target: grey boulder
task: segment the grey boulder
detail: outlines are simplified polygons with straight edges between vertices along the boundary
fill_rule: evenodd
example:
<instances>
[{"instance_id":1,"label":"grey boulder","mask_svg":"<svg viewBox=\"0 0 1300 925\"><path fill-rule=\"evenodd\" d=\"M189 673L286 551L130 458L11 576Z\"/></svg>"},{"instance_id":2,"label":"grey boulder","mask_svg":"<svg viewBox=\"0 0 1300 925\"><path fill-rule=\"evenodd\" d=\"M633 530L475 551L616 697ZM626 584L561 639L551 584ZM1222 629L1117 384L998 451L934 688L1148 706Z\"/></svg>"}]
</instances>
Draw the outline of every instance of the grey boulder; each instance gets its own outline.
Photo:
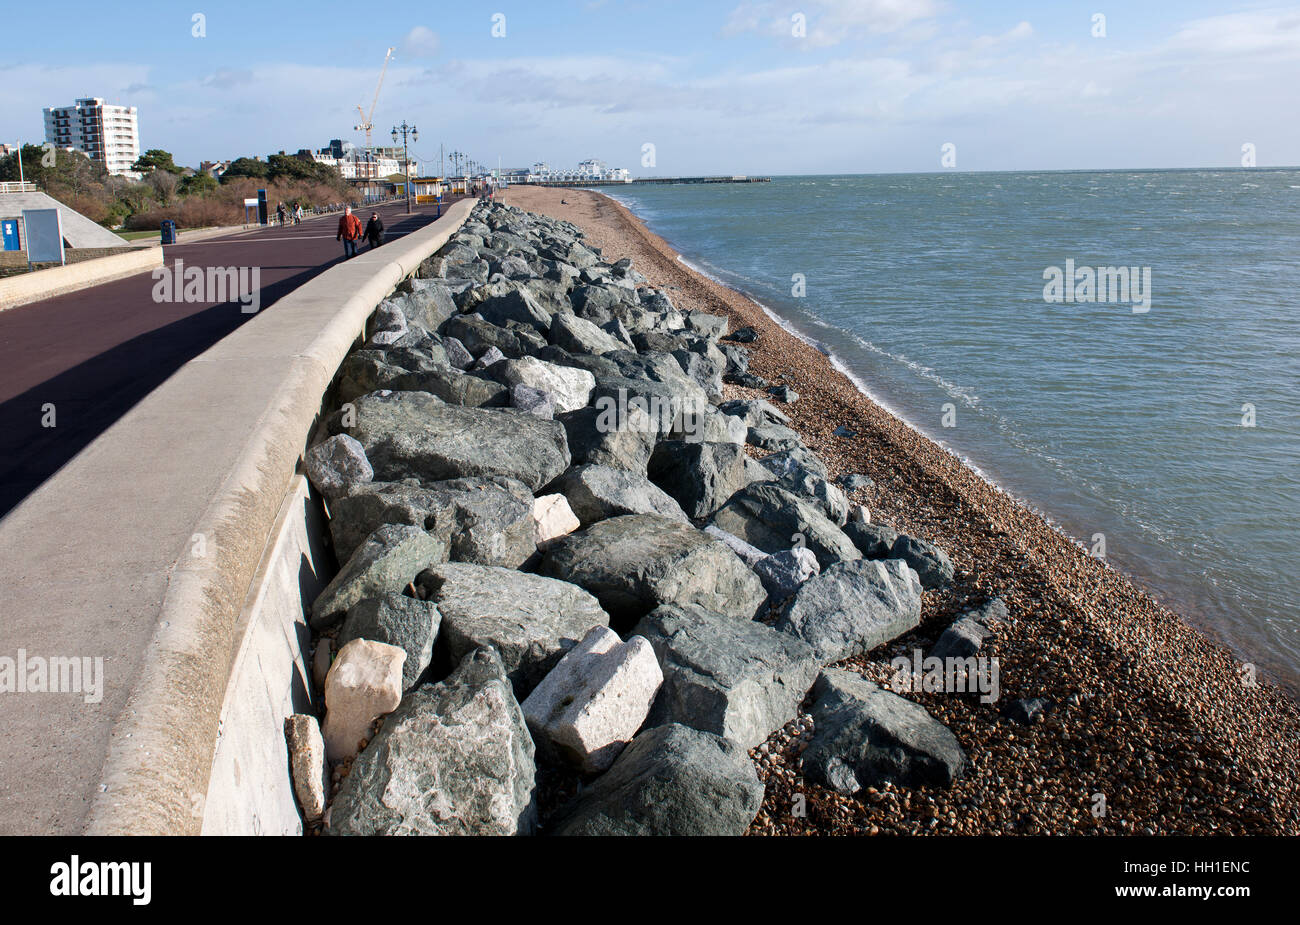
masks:
<instances>
[{"instance_id":1,"label":"grey boulder","mask_svg":"<svg viewBox=\"0 0 1300 925\"><path fill-rule=\"evenodd\" d=\"M796 593L803 584L820 573L820 567L814 554L805 547L797 547L767 555L751 566L774 601L781 601Z\"/></svg>"},{"instance_id":2,"label":"grey boulder","mask_svg":"<svg viewBox=\"0 0 1300 925\"><path fill-rule=\"evenodd\" d=\"M695 518L707 517L717 511L734 493L748 484L745 466L745 453L741 447L733 443L696 443L678 440L664 440L656 446L648 465L649 478L675 499L688 516Z\"/></svg>"},{"instance_id":3,"label":"grey boulder","mask_svg":"<svg viewBox=\"0 0 1300 925\"><path fill-rule=\"evenodd\" d=\"M576 583L594 594L611 617L628 625L661 604L695 604L711 611L748 620L767 597L758 579L730 548L685 522L650 513L609 518L558 540L546 553L540 567L540 573Z\"/></svg>"},{"instance_id":4,"label":"grey boulder","mask_svg":"<svg viewBox=\"0 0 1300 925\"><path fill-rule=\"evenodd\" d=\"M593 596L574 584L510 569L455 563L435 565L419 575L416 585L425 598L436 603L442 618L439 640L453 664L481 646L491 645L498 652L517 693L522 699L593 626L607 626L610 619Z\"/></svg>"},{"instance_id":5,"label":"grey boulder","mask_svg":"<svg viewBox=\"0 0 1300 925\"><path fill-rule=\"evenodd\" d=\"M776 624L777 629L800 638L809 644L824 665L864 653L919 626L921 586L914 571L900 560L857 560L834 564L804 584L790 602Z\"/></svg>"},{"instance_id":6,"label":"grey boulder","mask_svg":"<svg viewBox=\"0 0 1300 925\"><path fill-rule=\"evenodd\" d=\"M497 653L487 647L469 654L446 680L409 693L354 762L330 809L330 835L504 835L531 834L536 824L534 745Z\"/></svg>"},{"instance_id":7,"label":"grey boulder","mask_svg":"<svg viewBox=\"0 0 1300 925\"><path fill-rule=\"evenodd\" d=\"M884 524L855 521L845 524L844 531L866 559L882 559L891 557L891 550L898 537L896 531Z\"/></svg>"},{"instance_id":8,"label":"grey boulder","mask_svg":"<svg viewBox=\"0 0 1300 925\"><path fill-rule=\"evenodd\" d=\"M666 725L643 731L623 750L610 769L563 810L551 826L555 835L588 835L669 836L676 835L743 836L761 807L765 790L744 750L726 739L682 725Z\"/></svg>"},{"instance_id":9,"label":"grey boulder","mask_svg":"<svg viewBox=\"0 0 1300 925\"><path fill-rule=\"evenodd\" d=\"M328 498L348 493L354 485L371 481L374 473L361 444L352 437L342 434L328 438L309 449L305 457L305 471L310 482Z\"/></svg>"},{"instance_id":10,"label":"grey boulder","mask_svg":"<svg viewBox=\"0 0 1300 925\"><path fill-rule=\"evenodd\" d=\"M349 609L361 599L389 591L400 592L427 566L447 560L448 546L447 541L416 526L385 524L377 529L365 539L312 604L310 621L313 628L320 629L330 626L342 619Z\"/></svg>"},{"instance_id":11,"label":"grey boulder","mask_svg":"<svg viewBox=\"0 0 1300 925\"><path fill-rule=\"evenodd\" d=\"M424 392L396 392L386 395L376 393L360 397L355 404L355 424L347 430L362 444L378 478L389 482L411 477L432 481L465 477L501 475L516 479L535 491L565 470L570 462L564 427L555 422L499 410L463 408L447 404Z\"/></svg>"},{"instance_id":12,"label":"grey boulder","mask_svg":"<svg viewBox=\"0 0 1300 925\"><path fill-rule=\"evenodd\" d=\"M816 504L793 493L773 482L755 482L738 491L714 515L713 522L719 527L743 539L768 553L773 553L799 545L806 545L814 553L823 569L838 561L861 559L860 551L836 524L827 518Z\"/></svg>"},{"instance_id":13,"label":"grey boulder","mask_svg":"<svg viewBox=\"0 0 1300 925\"><path fill-rule=\"evenodd\" d=\"M867 787L889 783L901 787L950 786L962 773L967 758L955 736L921 707L850 672L827 670L818 678L811 711L816 732L803 757L803 773L809 781L849 795Z\"/></svg>"},{"instance_id":14,"label":"grey boulder","mask_svg":"<svg viewBox=\"0 0 1300 925\"><path fill-rule=\"evenodd\" d=\"M564 427L574 464L599 464L645 474L648 462L656 443L657 426L645 411L635 407L622 409L612 406L594 406L558 415L557 419Z\"/></svg>"},{"instance_id":15,"label":"grey boulder","mask_svg":"<svg viewBox=\"0 0 1300 925\"><path fill-rule=\"evenodd\" d=\"M628 514L657 514L683 521L687 521L687 516L677 502L646 477L627 470L601 465L587 465L571 468L553 487L564 495L583 526L611 517Z\"/></svg>"},{"instance_id":16,"label":"grey boulder","mask_svg":"<svg viewBox=\"0 0 1300 925\"><path fill-rule=\"evenodd\" d=\"M719 615L694 606L667 606L658 607L639 622L633 632L649 641L658 658L665 680L648 720L650 724L680 723L728 738L747 749L755 746L797 715L799 705L821 668L809 646L760 622Z\"/></svg>"},{"instance_id":17,"label":"grey boulder","mask_svg":"<svg viewBox=\"0 0 1300 925\"><path fill-rule=\"evenodd\" d=\"M370 482L331 503L330 529L339 559L349 558L366 536L385 523L417 525L449 542L449 560L515 568L520 566L536 551L532 531L533 494L529 488L514 479L498 476L487 478L465 478L421 484L413 479L396 482Z\"/></svg>"},{"instance_id":18,"label":"grey boulder","mask_svg":"<svg viewBox=\"0 0 1300 925\"><path fill-rule=\"evenodd\" d=\"M942 589L952 585L954 576L954 566L945 552L933 543L906 535L899 535L890 550L890 557L903 560L916 571L925 589Z\"/></svg>"}]
</instances>

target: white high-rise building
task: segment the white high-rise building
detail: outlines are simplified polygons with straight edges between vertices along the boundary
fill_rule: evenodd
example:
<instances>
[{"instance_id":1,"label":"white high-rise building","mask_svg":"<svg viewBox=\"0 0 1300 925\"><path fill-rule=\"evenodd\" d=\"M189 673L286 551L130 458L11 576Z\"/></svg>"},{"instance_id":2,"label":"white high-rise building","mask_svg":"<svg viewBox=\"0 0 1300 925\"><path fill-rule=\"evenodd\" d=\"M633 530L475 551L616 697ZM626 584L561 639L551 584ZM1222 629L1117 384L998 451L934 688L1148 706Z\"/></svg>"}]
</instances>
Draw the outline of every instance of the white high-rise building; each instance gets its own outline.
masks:
<instances>
[{"instance_id":1,"label":"white high-rise building","mask_svg":"<svg viewBox=\"0 0 1300 925\"><path fill-rule=\"evenodd\" d=\"M137 108L110 104L101 98L77 99L72 106L44 108L45 140L60 148L72 148L84 152L90 159L100 162L112 175L134 175L131 168L140 155Z\"/></svg>"}]
</instances>

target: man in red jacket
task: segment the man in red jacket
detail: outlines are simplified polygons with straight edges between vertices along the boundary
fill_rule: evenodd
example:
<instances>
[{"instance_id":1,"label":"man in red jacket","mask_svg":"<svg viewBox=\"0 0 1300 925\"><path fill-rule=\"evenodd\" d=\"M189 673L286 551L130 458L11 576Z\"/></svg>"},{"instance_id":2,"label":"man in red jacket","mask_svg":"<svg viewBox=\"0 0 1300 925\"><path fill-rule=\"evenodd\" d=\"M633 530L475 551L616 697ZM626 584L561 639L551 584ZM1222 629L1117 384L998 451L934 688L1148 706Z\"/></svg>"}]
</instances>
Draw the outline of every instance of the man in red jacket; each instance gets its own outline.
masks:
<instances>
[{"instance_id":1,"label":"man in red jacket","mask_svg":"<svg viewBox=\"0 0 1300 925\"><path fill-rule=\"evenodd\" d=\"M342 240L344 247L345 259L357 255L357 242L362 238L363 228L359 218L352 214L352 208L347 206L344 215L340 217L336 240Z\"/></svg>"}]
</instances>

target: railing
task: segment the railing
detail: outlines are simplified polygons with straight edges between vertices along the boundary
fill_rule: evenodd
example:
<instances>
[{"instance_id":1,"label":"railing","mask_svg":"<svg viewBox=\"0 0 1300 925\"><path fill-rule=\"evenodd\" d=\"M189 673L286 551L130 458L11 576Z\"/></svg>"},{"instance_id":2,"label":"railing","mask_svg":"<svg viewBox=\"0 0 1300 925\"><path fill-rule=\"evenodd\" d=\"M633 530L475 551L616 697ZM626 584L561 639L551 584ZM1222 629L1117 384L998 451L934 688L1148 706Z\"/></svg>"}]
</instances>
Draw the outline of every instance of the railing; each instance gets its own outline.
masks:
<instances>
[{"instance_id":1,"label":"railing","mask_svg":"<svg viewBox=\"0 0 1300 925\"><path fill-rule=\"evenodd\" d=\"M0 194L32 192L37 192L37 188L35 182L0 182Z\"/></svg>"}]
</instances>

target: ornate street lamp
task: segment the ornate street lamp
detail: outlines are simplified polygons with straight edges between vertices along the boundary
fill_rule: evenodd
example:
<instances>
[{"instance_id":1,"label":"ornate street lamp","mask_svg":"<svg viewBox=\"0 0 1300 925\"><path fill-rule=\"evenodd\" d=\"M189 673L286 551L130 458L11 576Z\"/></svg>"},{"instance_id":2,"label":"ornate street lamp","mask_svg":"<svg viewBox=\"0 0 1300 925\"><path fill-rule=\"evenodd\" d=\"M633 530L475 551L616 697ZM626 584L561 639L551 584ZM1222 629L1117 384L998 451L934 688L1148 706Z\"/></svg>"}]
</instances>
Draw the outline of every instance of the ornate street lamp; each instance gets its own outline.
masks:
<instances>
[{"instance_id":1,"label":"ornate street lamp","mask_svg":"<svg viewBox=\"0 0 1300 925\"><path fill-rule=\"evenodd\" d=\"M411 182L409 163L409 155L407 149L408 133L411 141L418 142L418 129L413 125L408 125L404 120L400 126L392 128L392 139L395 145L400 131L403 147L403 168L405 175L404 187L406 194L407 215L412 213Z\"/></svg>"}]
</instances>

